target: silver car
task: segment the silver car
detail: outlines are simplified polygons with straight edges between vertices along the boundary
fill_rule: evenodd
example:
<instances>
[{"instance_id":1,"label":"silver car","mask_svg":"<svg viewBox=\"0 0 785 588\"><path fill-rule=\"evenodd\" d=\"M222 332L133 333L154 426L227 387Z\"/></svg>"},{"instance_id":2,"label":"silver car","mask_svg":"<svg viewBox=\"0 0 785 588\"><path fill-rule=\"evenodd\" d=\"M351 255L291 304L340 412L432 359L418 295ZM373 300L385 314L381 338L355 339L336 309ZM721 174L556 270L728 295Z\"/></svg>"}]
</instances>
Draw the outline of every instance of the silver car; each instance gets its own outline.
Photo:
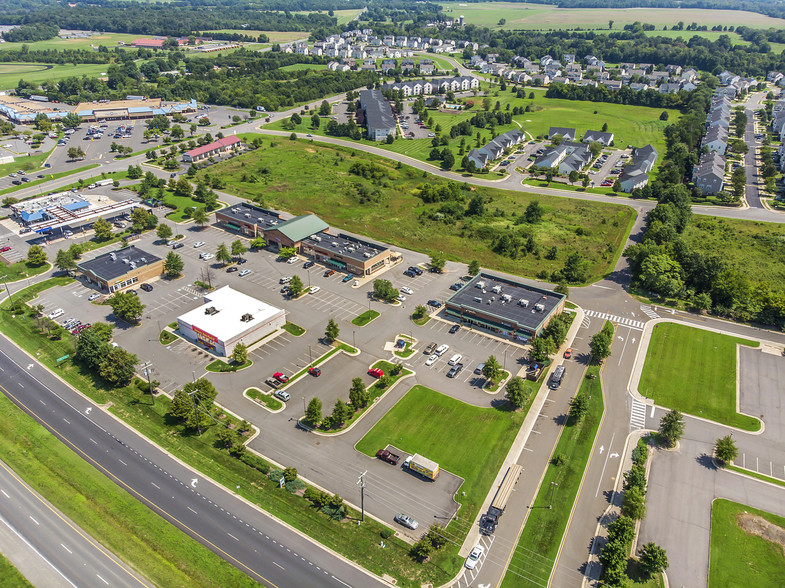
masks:
<instances>
[{"instance_id":1,"label":"silver car","mask_svg":"<svg viewBox=\"0 0 785 588\"><path fill-rule=\"evenodd\" d=\"M401 513L395 514L394 520L398 523L410 529L414 530L418 528L419 524L416 520L409 516Z\"/></svg>"}]
</instances>

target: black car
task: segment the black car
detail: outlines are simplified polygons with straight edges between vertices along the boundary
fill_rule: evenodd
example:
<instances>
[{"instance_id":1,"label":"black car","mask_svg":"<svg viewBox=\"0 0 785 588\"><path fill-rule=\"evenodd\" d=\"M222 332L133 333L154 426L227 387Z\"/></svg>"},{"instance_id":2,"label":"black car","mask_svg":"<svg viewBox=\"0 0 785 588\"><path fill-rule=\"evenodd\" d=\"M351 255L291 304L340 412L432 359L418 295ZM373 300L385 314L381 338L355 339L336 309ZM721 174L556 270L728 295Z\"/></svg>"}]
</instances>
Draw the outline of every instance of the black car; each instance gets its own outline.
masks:
<instances>
[{"instance_id":1,"label":"black car","mask_svg":"<svg viewBox=\"0 0 785 588\"><path fill-rule=\"evenodd\" d=\"M284 294L288 294L290 292L290 288L288 285L281 288L280 293Z\"/></svg>"},{"instance_id":2,"label":"black car","mask_svg":"<svg viewBox=\"0 0 785 588\"><path fill-rule=\"evenodd\" d=\"M418 276L423 274L423 270L418 267L414 266L409 266L408 270L415 273Z\"/></svg>"},{"instance_id":3,"label":"black car","mask_svg":"<svg viewBox=\"0 0 785 588\"><path fill-rule=\"evenodd\" d=\"M449 288L450 290L457 291L461 289L462 288L462 284L458 283L454 283L456 284L452 284Z\"/></svg>"},{"instance_id":4,"label":"black car","mask_svg":"<svg viewBox=\"0 0 785 588\"><path fill-rule=\"evenodd\" d=\"M22 184L21 180L17 179L13 179L15 180L12 180L12 184L16 185L20 185Z\"/></svg>"},{"instance_id":5,"label":"black car","mask_svg":"<svg viewBox=\"0 0 785 588\"><path fill-rule=\"evenodd\" d=\"M456 333L459 330L460 326L461 325L455 324L450 328L449 333L452 334Z\"/></svg>"},{"instance_id":6,"label":"black car","mask_svg":"<svg viewBox=\"0 0 785 588\"><path fill-rule=\"evenodd\" d=\"M126 292L133 295L135 296L138 296L138 292L137 291L133 289L130 289Z\"/></svg>"},{"instance_id":7,"label":"black car","mask_svg":"<svg viewBox=\"0 0 785 588\"><path fill-rule=\"evenodd\" d=\"M416 274L410 270L407 270L403 272L403 275L409 277L413 278L416 277Z\"/></svg>"},{"instance_id":8,"label":"black car","mask_svg":"<svg viewBox=\"0 0 785 588\"><path fill-rule=\"evenodd\" d=\"M140 287L141 289L146 292L149 292L153 290L153 286L149 285L151 284L144 283L140 285Z\"/></svg>"},{"instance_id":9,"label":"black car","mask_svg":"<svg viewBox=\"0 0 785 588\"><path fill-rule=\"evenodd\" d=\"M315 262L313 261L307 261L303 266L304 269L307 269L315 265Z\"/></svg>"},{"instance_id":10,"label":"black car","mask_svg":"<svg viewBox=\"0 0 785 588\"><path fill-rule=\"evenodd\" d=\"M429 300L428 303L429 306L431 306L435 308L439 308L443 305L441 303L435 300Z\"/></svg>"},{"instance_id":11,"label":"black car","mask_svg":"<svg viewBox=\"0 0 785 588\"><path fill-rule=\"evenodd\" d=\"M244 264L247 262L247 259L243 258L239 258L236 263L239 265Z\"/></svg>"},{"instance_id":12,"label":"black car","mask_svg":"<svg viewBox=\"0 0 785 588\"><path fill-rule=\"evenodd\" d=\"M172 249L178 249L183 247L185 245L182 243L175 243L172 245Z\"/></svg>"},{"instance_id":13,"label":"black car","mask_svg":"<svg viewBox=\"0 0 785 588\"><path fill-rule=\"evenodd\" d=\"M226 273L231 273L239 271L237 270L239 269L235 266L230 266L232 267L227 268Z\"/></svg>"}]
</instances>

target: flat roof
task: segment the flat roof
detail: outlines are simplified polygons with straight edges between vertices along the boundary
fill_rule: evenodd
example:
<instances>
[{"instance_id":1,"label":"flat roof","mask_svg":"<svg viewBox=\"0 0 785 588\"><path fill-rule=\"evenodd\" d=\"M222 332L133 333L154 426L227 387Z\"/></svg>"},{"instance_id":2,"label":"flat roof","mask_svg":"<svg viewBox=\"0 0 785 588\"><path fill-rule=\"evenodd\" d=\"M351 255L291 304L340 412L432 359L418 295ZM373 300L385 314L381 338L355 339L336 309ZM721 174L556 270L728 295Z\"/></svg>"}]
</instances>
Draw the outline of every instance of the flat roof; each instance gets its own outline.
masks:
<instances>
[{"instance_id":1,"label":"flat roof","mask_svg":"<svg viewBox=\"0 0 785 588\"><path fill-rule=\"evenodd\" d=\"M325 251L329 254L337 254L343 257L361 261L365 261L389 250L386 246L341 233L334 235L325 232L321 232L316 235L312 235L302 240L302 242L319 249Z\"/></svg>"},{"instance_id":2,"label":"flat roof","mask_svg":"<svg viewBox=\"0 0 785 588\"><path fill-rule=\"evenodd\" d=\"M329 226L321 219L313 214L307 214L294 217L268 230L278 230L282 234L293 242L300 242L312 235L329 229Z\"/></svg>"},{"instance_id":3,"label":"flat roof","mask_svg":"<svg viewBox=\"0 0 785 588\"><path fill-rule=\"evenodd\" d=\"M566 297L562 294L491 274L481 272L456 293L447 300L447 304L487 315L492 315L501 323L514 323L535 333L542 323ZM542 304L543 310L538 312L535 308L535 304ZM527 300L529 304L525 307L520 304L520 300ZM485 282L483 287L477 286L481 282ZM493 291L498 285L498 292Z\"/></svg>"},{"instance_id":4,"label":"flat roof","mask_svg":"<svg viewBox=\"0 0 785 588\"><path fill-rule=\"evenodd\" d=\"M204 296L205 303L194 309L178 317L178 319L211 335L224 342L229 341L241 333L257 326L272 319L283 311L243 293L233 289L225 286ZM241 320L245 317L251 320Z\"/></svg>"},{"instance_id":5,"label":"flat roof","mask_svg":"<svg viewBox=\"0 0 785 588\"><path fill-rule=\"evenodd\" d=\"M216 213L228 218L236 220L239 222L255 224L262 230L270 229L283 222L279 213L246 203L242 203L221 209Z\"/></svg>"},{"instance_id":6,"label":"flat roof","mask_svg":"<svg viewBox=\"0 0 785 588\"><path fill-rule=\"evenodd\" d=\"M103 254L90 260L78 262L76 267L82 271L89 271L100 278L108 282L126 274L133 269L150 265L162 260L159 257L131 245L130 246Z\"/></svg>"}]
</instances>

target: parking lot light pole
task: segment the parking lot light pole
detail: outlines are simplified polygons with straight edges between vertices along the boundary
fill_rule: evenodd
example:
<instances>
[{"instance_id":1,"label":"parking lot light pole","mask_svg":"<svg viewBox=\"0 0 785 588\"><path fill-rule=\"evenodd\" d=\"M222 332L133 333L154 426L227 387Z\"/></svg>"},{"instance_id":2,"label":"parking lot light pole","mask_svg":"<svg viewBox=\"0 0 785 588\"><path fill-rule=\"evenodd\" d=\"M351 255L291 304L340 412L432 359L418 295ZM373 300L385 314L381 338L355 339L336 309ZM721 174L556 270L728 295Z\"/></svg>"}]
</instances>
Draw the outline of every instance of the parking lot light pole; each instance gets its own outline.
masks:
<instances>
[{"instance_id":1,"label":"parking lot light pole","mask_svg":"<svg viewBox=\"0 0 785 588\"><path fill-rule=\"evenodd\" d=\"M553 498L554 496L555 488L558 487L558 484L554 482L551 482L551 495L549 504L548 509L552 509Z\"/></svg>"},{"instance_id":2,"label":"parking lot light pole","mask_svg":"<svg viewBox=\"0 0 785 588\"><path fill-rule=\"evenodd\" d=\"M353 332L353 346L356 350L356 346L355 337L356 332L354 329Z\"/></svg>"}]
</instances>

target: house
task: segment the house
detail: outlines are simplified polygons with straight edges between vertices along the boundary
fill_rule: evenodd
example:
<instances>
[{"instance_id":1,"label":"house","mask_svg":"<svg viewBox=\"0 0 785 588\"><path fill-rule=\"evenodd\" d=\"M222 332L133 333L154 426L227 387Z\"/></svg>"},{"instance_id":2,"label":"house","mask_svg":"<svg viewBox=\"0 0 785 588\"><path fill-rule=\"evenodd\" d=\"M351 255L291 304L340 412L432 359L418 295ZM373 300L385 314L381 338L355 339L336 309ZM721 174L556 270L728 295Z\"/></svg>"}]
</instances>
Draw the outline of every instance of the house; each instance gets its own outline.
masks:
<instances>
[{"instance_id":1,"label":"house","mask_svg":"<svg viewBox=\"0 0 785 588\"><path fill-rule=\"evenodd\" d=\"M391 70L397 69L397 64L396 60L392 59L383 59L381 66L381 70L383 73L387 73Z\"/></svg>"},{"instance_id":2,"label":"house","mask_svg":"<svg viewBox=\"0 0 785 588\"><path fill-rule=\"evenodd\" d=\"M535 85L542 86L546 86L550 84L551 80L550 76L546 74L534 74L532 77L532 81Z\"/></svg>"},{"instance_id":3,"label":"house","mask_svg":"<svg viewBox=\"0 0 785 588\"><path fill-rule=\"evenodd\" d=\"M472 149L467 156L469 161L474 163L477 169L483 169L487 164L489 159L487 153L478 149Z\"/></svg>"},{"instance_id":4,"label":"house","mask_svg":"<svg viewBox=\"0 0 785 588\"><path fill-rule=\"evenodd\" d=\"M419 63L420 75L432 75L435 69L434 64L431 59L421 59Z\"/></svg>"},{"instance_id":5,"label":"house","mask_svg":"<svg viewBox=\"0 0 785 588\"><path fill-rule=\"evenodd\" d=\"M623 84L621 80L602 80L601 84L611 90L620 90Z\"/></svg>"},{"instance_id":6,"label":"house","mask_svg":"<svg viewBox=\"0 0 785 588\"><path fill-rule=\"evenodd\" d=\"M385 140L389 135L394 136L396 131L396 123L390 105L379 90L364 90L360 92L360 105L364 112L364 117L367 129L367 135L369 139L376 141Z\"/></svg>"},{"instance_id":7,"label":"house","mask_svg":"<svg viewBox=\"0 0 785 588\"><path fill-rule=\"evenodd\" d=\"M693 181L703 194L710 195L715 195L723 189L725 161L724 157L715 152L710 152L701 156L698 164L693 169Z\"/></svg>"},{"instance_id":8,"label":"house","mask_svg":"<svg viewBox=\"0 0 785 588\"><path fill-rule=\"evenodd\" d=\"M628 193L637 188L642 188L649 183L649 174L657 158L658 154L655 148L651 144L644 147L635 149L631 161L623 169L618 179L621 186L621 190Z\"/></svg>"},{"instance_id":9,"label":"house","mask_svg":"<svg viewBox=\"0 0 785 588\"><path fill-rule=\"evenodd\" d=\"M519 144L525 140L525 135L518 129L514 129L496 137L479 149L475 149L470 152L468 156L470 161L474 162L478 169L482 169L490 162L501 157L504 153L504 150L513 146Z\"/></svg>"},{"instance_id":10,"label":"house","mask_svg":"<svg viewBox=\"0 0 785 588\"><path fill-rule=\"evenodd\" d=\"M560 144L560 145L549 148L540 156L536 158L533 165L538 167L549 168L555 168L562 162L567 155L567 144Z\"/></svg>"},{"instance_id":11,"label":"house","mask_svg":"<svg viewBox=\"0 0 785 588\"><path fill-rule=\"evenodd\" d=\"M668 82L666 83L662 83L658 88L658 92L664 94L673 94L678 92L681 88L681 83L672 83Z\"/></svg>"},{"instance_id":12,"label":"house","mask_svg":"<svg viewBox=\"0 0 785 588\"><path fill-rule=\"evenodd\" d=\"M568 175L573 171L581 172L586 165L592 160L592 153L586 145L579 143L568 142L562 144L566 149L566 156L558 166L558 173Z\"/></svg>"},{"instance_id":13,"label":"house","mask_svg":"<svg viewBox=\"0 0 785 588\"><path fill-rule=\"evenodd\" d=\"M582 140L583 143L587 143L596 142L600 143L604 146L609 146L613 143L614 135L613 133L607 132L594 131L588 130L585 134Z\"/></svg>"},{"instance_id":14,"label":"house","mask_svg":"<svg viewBox=\"0 0 785 588\"><path fill-rule=\"evenodd\" d=\"M701 145L707 147L711 151L715 151L721 155L725 155L728 141L728 128L720 125L709 127L703 138Z\"/></svg>"},{"instance_id":15,"label":"house","mask_svg":"<svg viewBox=\"0 0 785 588\"><path fill-rule=\"evenodd\" d=\"M636 91L640 91L645 90L649 88L648 84L642 83L634 82L629 84L629 88L632 90Z\"/></svg>"},{"instance_id":16,"label":"house","mask_svg":"<svg viewBox=\"0 0 785 588\"><path fill-rule=\"evenodd\" d=\"M767 73L766 81L777 84L782 78L783 80L783 74L779 72L772 71Z\"/></svg>"},{"instance_id":17,"label":"house","mask_svg":"<svg viewBox=\"0 0 785 588\"><path fill-rule=\"evenodd\" d=\"M185 152L182 158L183 162L188 163L192 163L213 157L222 155L226 153L239 150L242 146L240 138L235 135L231 135L218 140L212 143L207 144Z\"/></svg>"},{"instance_id":18,"label":"house","mask_svg":"<svg viewBox=\"0 0 785 588\"><path fill-rule=\"evenodd\" d=\"M571 141L575 140L576 133L574 128L554 127L550 127L548 135L548 138L551 139L556 135L560 135L564 140Z\"/></svg>"}]
</instances>

